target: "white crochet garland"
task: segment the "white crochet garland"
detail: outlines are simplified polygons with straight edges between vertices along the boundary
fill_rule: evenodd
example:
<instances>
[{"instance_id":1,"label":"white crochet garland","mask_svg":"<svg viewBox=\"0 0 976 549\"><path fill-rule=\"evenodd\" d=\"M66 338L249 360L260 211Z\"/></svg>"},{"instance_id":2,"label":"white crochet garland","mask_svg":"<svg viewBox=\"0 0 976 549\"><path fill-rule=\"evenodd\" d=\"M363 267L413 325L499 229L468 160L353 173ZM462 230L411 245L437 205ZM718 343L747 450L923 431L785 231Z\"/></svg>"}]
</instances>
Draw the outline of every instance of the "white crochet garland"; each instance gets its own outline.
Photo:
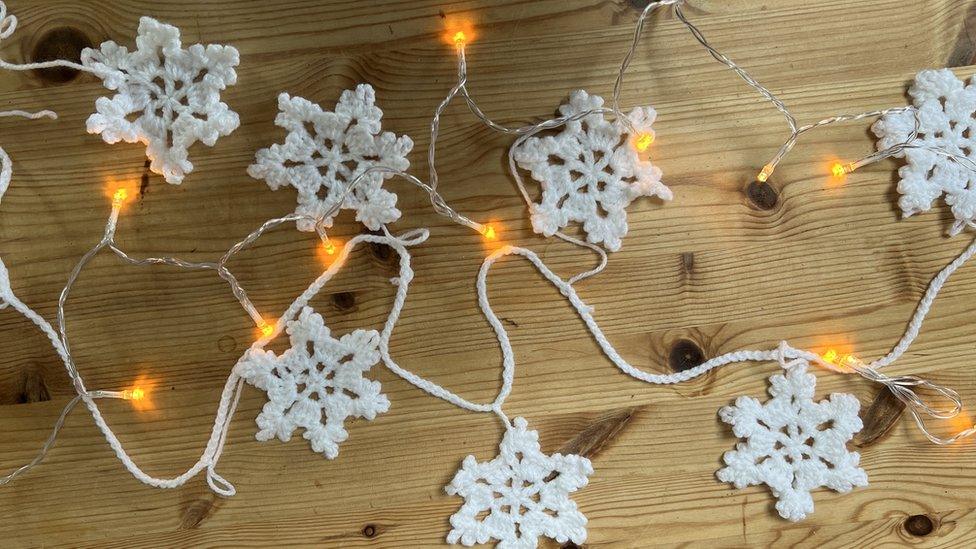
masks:
<instances>
[{"instance_id":1,"label":"white crochet garland","mask_svg":"<svg viewBox=\"0 0 976 549\"><path fill-rule=\"evenodd\" d=\"M649 107L637 108L627 117L634 129L630 130L620 117L610 123L602 113L604 98L579 90L571 94L568 103L559 108L560 116L570 118L559 135L528 138L513 148L513 157L520 167L528 170L542 186L542 201L530 204L531 221L534 231L549 237L564 229L570 222L582 223L589 243L604 245L609 251L618 251L627 232L626 209L635 198L644 196L672 200L673 194L661 181L662 172L648 160L642 160L634 142L638 135L646 135L653 139L652 125L656 117L654 109ZM582 113L583 118L571 119Z\"/></svg>"},{"instance_id":2,"label":"white crochet garland","mask_svg":"<svg viewBox=\"0 0 976 549\"><path fill-rule=\"evenodd\" d=\"M749 485L766 484L778 500L776 508L782 517L797 522L815 509L810 490L824 486L840 492L847 492L856 486L867 486L867 474L859 466L859 453L847 451L846 444L864 426L858 415L860 404L855 396L847 394L832 394L827 401L813 402L817 377L808 373L809 362L801 357L788 362L781 356L780 364L785 371L770 378L769 392L773 399L763 404L751 397L739 397L733 406L727 406L719 410L721 420L731 425L736 436L745 440L723 456L726 466L717 472L717 478L724 482L732 482L739 490Z\"/></svg>"},{"instance_id":3,"label":"white crochet garland","mask_svg":"<svg viewBox=\"0 0 976 549\"><path fill-rule=\"evenodd\" d=\"M0 260L0 308L10 306L35 323L50 339L77 391L36 459L1 480L2 485L39 462L51 445L69 410L82 401L125 467L143 483L164 488L178 487L203 470L213 491L229 497L236 489L215 471L245 381L267 392L268 401L258 418L258 438L288 440L299 427L314 450L333 460L346 436L345 419L355 416L372 420L390 407L378 383L363 376L378 360L410 383L465 410L497 414L506 428L497 457L484 463L468 455L446 490L466 500L452 518L448 542L469 545L498 539L500 547L536 547L539 536L579 544L586 540L586 519L569 495L585 485L594 468L585 456L542 453L537 435L523 418L509 420L502 408L514 385L514 354L504 326L490 306L486 279L493 264L511 254L525 258L566 297L609 359L627 375L652 384L677 384L734 361L777 361L786 372L771 378L773 399L764 404L743 396L719 414L744 441L727 454L718 478L740 487L762 483L771 487L781 516L797 521L814 510L809 490L822 486L843 492L868 483L857 453L847 452L846 443L861 427L856 397L834 394L827 401L813 402L815 378L806 372L809 364L858 375L884 385L905 404L924 435L942 445L976 434L976 426L943 440L927 431L924 417L948 418L960 412L961 402L955 392L913 376L888 377L879 370L897 360L910 346L936 296L951 274L976 254L976 241L934 278L899 343L886 356L867 364L853 359L841 365L783 343L776 349L732 352L676 374L650 374L627 363L611 345L573 285L606 266L606 250L618 250L627 231L625 208L638 196L671 197L658 169L631 147L635 141L653 141L654 109L639 107L628 116L619 111L619 89L649 12L668 5L712 56L732 70L783 113L793 134L758 177L764 182L804 132L832 123L878 116L879 153L841 168L845 174L884 157L904 155L910 162L901 172L901 207L907 216L926 209L944 192L957 220L953 233L975 223L969 188L976 166L970 159L968 124L976 109L969 92L950 72L921 72L912 91L916 106L833 117L802 128L782 102L728 58L715 50L684 16L680 0L665 0L649 4L639 18L633 45L621 65L610 109L598 97L575 91L557 118L524 128L506 128L485 116L468 92L464 37L457 39L458 83L434 113L429 151L430 181L425 183L405 172L412 139L381 131L381 115L369 84L344 92L334 112L327 112L306 100L281 94L278 124L290 131L284 143L259 151L249 173L276 188L287 185L298 188L299 206L294 214L268 221L215 262L193 263L174 258L131 258L113 240L125 197L117 194L102 239L78 262L59 300L57 330L13 294L5 266ZM246 311L265 332L240 359L225 383L210 438L198 461L184 473L166 480L147 475L133 462L99 412L98 398L133 398L124 391L88 391L73 361L64 322L64 307L72 284L89 260L106 248L130 265L163 264L190 269L210 269L226 280ZM426 229L393 236L385 226L400 217L394 194L382 188L383 179L398 175L429 193L434 210L489 237L494 231L455 212L438 193L434 154L440 114L458 94L488 128L517 136L509 155L513 178L529 207L535 231L593 249L601 258L599 266L564 281L528 249L504 245L485 259L477 279L478 300L502 350L502 385L492 403L474 403L401 367L390 356L389 344L413 275L408 248L428 239ZM237 50L223 46L181 48L178 29L143 17L134 53L107 41L99 50L85 50L82 65L64 61L14 65L0 60L0 67L16 71L62 65L97 74L117 96L99 99L88 126L108 141L144 141L153 169L175 184L192 170L186 149L198 140L210 145L239 126L238 116L219 100L219 92L236 81ZM357 220L384 235L358 235L342 247L332 265L271 325L264 322L225 263L274 225L294 221L330 245L324 230L342 208L357 210ZM383 331L361 330L336 338L308 303L346 262L351 252L363 241L390 245L401 259L396 294ZM523 184L517 167L528 169L544 190L541 202L533 203ZM917 392L919 387L935 391L955 404L948 411L928 404ZM0 39L10 36L17 23L0 1ZM9 157L0 149L0 198L12 176ZM264 347L285 330L292 346L279 356ZM560 232L571 222L583 223L586 242ZM0 116L55 116L9 111ZM563 127L556 136L535 136ZM125 117L141 112L134 123Z\"/></svg>"},{"instance_id":4,"label":"white crochet garland","mask_svg":"<svg viewBox=\"0 0 976 549\"><path fill-rule=\"evenodd\" d=\"M239 63L239 51L229 46L196 44L187 49L182 48L179 29L147 17L141 17L136 41L137 49L132 51L111 41L104 42L98 50L87 48L81 54L82 65L104 80L105 87L116 92L114 98L102 97L96 101L96 112L88 118L87 125L89 133L100 134L105 142L111 144L124 140L129 143L141 142L146 145L151 171L163 175L168 183L179 184L194 168L188 157L188 148L198 141L212 147L219 137L230 135L239 125L239 116L220 100L220 92L237 82L235 68ZM137 114L134 121L128 119Z\"/></svg>"},{"instance_id":5,"label":"white crochet garland","mask_svg":"<svg viewBox=\"0 0 976 549\"><path fill-rule=\"evenodd\" d=\"M408 154L414 145L408 136L397 137L392 132L381 132L382 111L375 105L375 92L369 84L361 84L356 89L343 92L334 112L326 112L306 99L282 93L278 99L280 113L275 124L289 131L284 143L257 151L255 163L248 168L248 174L257 179L264 179L272 190L291 185L297 189L299 205L295 213L321 219L325 227L332 227L333 215L326 216L336 205L356 211L356 219L373 231L399 219L401 213L396 207L397 195L382 188L383 180L392 177L393 173L371 172L353 187L352 183L365 174L368 169L380 166L402 172L409 168ZM315 223L305 220L298 220L298 229L305 231L315 231Z\"/></svg>"}]
</instances>

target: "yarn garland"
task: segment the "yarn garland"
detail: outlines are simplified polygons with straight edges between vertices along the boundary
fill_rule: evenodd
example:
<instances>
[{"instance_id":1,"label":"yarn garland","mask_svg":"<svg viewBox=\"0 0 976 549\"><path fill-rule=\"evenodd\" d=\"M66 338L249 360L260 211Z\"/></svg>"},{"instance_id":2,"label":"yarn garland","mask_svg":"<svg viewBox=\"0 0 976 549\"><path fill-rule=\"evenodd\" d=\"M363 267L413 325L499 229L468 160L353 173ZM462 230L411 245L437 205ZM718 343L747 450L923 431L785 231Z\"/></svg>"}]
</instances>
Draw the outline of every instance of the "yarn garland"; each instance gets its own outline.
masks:
<instances>
[{"instance_id":1,"label":"yarn garland","mask_svg":"<svg viewBox=\"0 0 976 549\"><path fill-rule=\"evenodd\" d=\"M219 99L221 91L236 83L237 77L234 69L239 63L239 52L231 46L194 44L187 49L182 48L179 29L143 16L138 27L137 49L132 51L111 41L104 42L99 49L85 48L81 55L82 64L103 81L105 87L116 92L113 98L101 97L96 102L96 112L87 119L88 133L100 134L106 143L113 144L120 141L145 143L152 172L163 175L167 183L180 184L193 167L188 158L188 148L198 141L213 147L219 137L230 135L240 124L238 115Z\"/></svg>"},{"instance_id":2,"label":"yarn garland","mask_svg":"<svg viewBox=\"0 0 976 549\"><path fill-rule=\"evenodd\" d=\"M956 392L914 376L887 376L880 371L898 359L914 341L935 298L950 276L976 253L976 241L934 277L901 338L888 354L867 364L854 357L839 362L781 343L777 349L733 351L676 374L655 374L629 365L610 343L573 284L602 270L627 233L626 208L638 196L672 197L657 168L642 154L653 140L654 109L641 107L624 116L618 104L624 75L635 52L646 18L655 9L669 6L701 45L784 114L792 135L757 177L764 182L807 131L834 123L877 117L878 153L839 167L843 175L884 158L905 156L899 203L906 216L925 210L943 193L957 220L953 234L975 224L968 181L976 170L964 129L945 137L976 109L962 83L945 72L920 72L913 90L915 105L830 118L801 127L786 105L729 58L713 48L682 11L683 0L664 0L648 4L638 19L631 48L620 66L610 108L598 97L575 91L558 117L525 127L508 128L489 119L468 92L465 33L455 35L459 79L434 114L428 151L429 181L407 174L412 139L381 131L381 113L368 83L343 93L333 113L306 100L281 94L278 124L290 131L284 142L258 152L248 173L273 187L294 186L299 192L297 212L268 221L213 262L194 263L173 257L132 258L113 241L126 196L116 193L102 239L79 260L60 296L56 329L13 294L5 265L0 259L0 308L12 307L43 331L60 357L76 391L35 460L0 479L3 485L42 461L70 411L82 401L125 468L140 481L160 489L181 486L203 470L213 492L230 497L237 489L215 471L245 382L267 391L269 400L258 418L258 438L288 440L299 427L315 451L333 460L347 435L344 419L355 416L373 420L391 406L378 384L362 376L377 362L429 394L469 411L496 414L506 427L497 458L483 463L468 455L446 490L466 500L452 517L447 542L469 545L497 540L500 547L535 547L539 537L584 543L587 519L568 495L586 485L594 467L585 456L544 454L524 417L510 421L502 408L514 385L515 355L505 327L491 308L487 290L489 269L505 256L521 256L565 296L610 361L628 376L650 384L680 384L723 365L747 361L778 362L785 372L772 377L769 403L743 397L718 413L744 441L725 455L726 466L716 476L737 486L769 484L782 517L798 521L814 510L809 491L823 485L842 492L867 484L867 476L845 444L860 428L855 397L833 394L827 401L813 402L815 378L806 371L811 363L839 373L854 373L884 386L906 405L921 432L936 444L949 444L976 434L976 425L944 439L929 432L925 417L952 418L963 409ZM197 462L180 475L161 479L146 474L134 463L101 414L95 400L107 398L138 399L135 391L88 390L73 361L65 324L65 306L72 285L87 263L105 249L127 264L213 270L224 280L263 333L230 371L220 399L210 437ZM471 111L487 128L516 137L508 153L512 176L527 205L535 231L593 250L601 258L597 267L563 281L532 250L505 245L485 258L476 281L479 305L494 332L502 352L502 383L492 403L474 403L397 365L388 345L413 279L408 248L425 242L430 234L422 229L394 236L386 226L399 218L395 194L382 187L384 180L397 176L428 192L433 210L492 239L497 237L494 227L470 220L452 209L439 193L434 159L440 116L455 97L462 96ZM81 65L66 60L18 65L0 61L0 68L15 70L62 66L93 73L118 95L98 100L88 128L109 143L121 140L145 142L153 170L175 185L193 170L186 149L198 140L210 145L239 126L238 116L219 100L219 92L236 82L237 50L227 46L181 46L177 29L143 17L134 53L110 41L84 53ZM360 234L342 246L334 262L272 323L265 322L226 265L229 259L273 227L294 221L301 230L313 231L336 252L325 231L341 209L356 209L358 221L383 235ZM395 298L382 331L361 330L336 338L308 303L345 264L351 252L363 242L387 244L400 256ZM531 201L517 168L528 169L544 189L541 203ZM0 40L12 34L17 22L0 1ZM0 198L11 181L10 158L0 149ZM278 356L264 347L285 331L292 347ZM570 222L582 222L586 242L561 232ZM922 395L923 388L952 403L948 408L935 405ZM0 116L55 117L49 111L33 114L10 110ZM159 82L163 66L177 68ZM141 112L135 123L125 117ZM536 137L563 128L560 134Z\"/></svg>"}]
</instances>

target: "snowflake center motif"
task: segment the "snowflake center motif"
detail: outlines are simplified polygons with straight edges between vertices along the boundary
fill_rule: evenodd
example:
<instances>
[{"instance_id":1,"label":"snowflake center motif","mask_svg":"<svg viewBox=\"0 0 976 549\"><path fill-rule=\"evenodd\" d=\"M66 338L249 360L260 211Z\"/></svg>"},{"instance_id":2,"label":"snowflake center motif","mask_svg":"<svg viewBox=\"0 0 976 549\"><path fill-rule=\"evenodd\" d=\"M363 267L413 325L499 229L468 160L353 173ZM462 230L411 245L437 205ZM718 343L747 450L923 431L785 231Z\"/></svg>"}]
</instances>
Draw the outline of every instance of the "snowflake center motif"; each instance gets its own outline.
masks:
<instances>
[{"instance_id":1,"label":"snowflake center motif","mask_svg":"<svg viewBox=\"0 0 976 549\"><path fill-rule=\"evenodd\" d=\"M542 454L537 432L528 430L525 418L516 418L512 427L508 429L500 446L500 454L491 461L478 463L474 456L468 456L446 490L449 495L461 495L465 501L460 510L451 517L452 529L447 538L448 542L469 545L497 540L500 548L535 548L541 535L563 543L570 541L579 545L586 540L586 519L568 495L586 485L593 470L589 460L578 455Z\"/></svg>"},{"instance_id":2,"label":"snowflake center motif","mask_svg":"<svg viewBox=\"0 0 976 549\"><path fill-rule=\"evenodd\" d=\"M809 491L819 487L827 487L839 492L849 492L854 486L867 486L867 476L859 465L859 453L847 451L846 443L863 427L858 414L860 405L856 397L846 394L832 394L826 401L814 402L816 376L807 373L808 362L798 360L786 365L786 373L772 376L769 392L774 398L763 405L751 397L739 397L733 406L724 407L718 412L721 420L732 425L735 435L743 439L734 451L726 452L723 458L726 466L716 473L720 480L733 483L738 489L751 485L766 484L778 500L776 507L781 516L792 521L800 521L815 508Z\"/></svg>"},{"instance_id":3,"label":"snowflake center motif","mask_svg":"<svg viewBox=\"0 0 976 549\"><path fill-rule=\"evenodd\" d=\"M597 244L601 243L611 251L619 250L628 229L625 209L636 199L643 196L672 200L672 191L661 182L662 171L647 160L642 159L633 143L636 138L622 120L607 121L602 113L597 112L567 123L559 135L529 138L513 151L513 157L521 168L529 170L533 178L542 185L542 199L531 207L531 219L535 232L551 237L572 222L582 223L589 242ZM571 95L568 103L560 107L560 115L572 116L602 108L604 100L579 89ZM653 108L636 108L628 118L641 135L653 136L652 125L657 115Z\"/></svg>"},{"instance_id":4,"label":"snowflake center motif","mask_svg":"<svg viewBox=\"0 0 976 549\"><path fill-rule=\"evenodd\" d=\"M338 455L338 444L347 439L348 434L344 427L345 420L353 416L370 420L389 409L389 401L381 392L381 383L362 377L380 358L379 346L380 336L375 330L357 330L338 339L333 338L322 317L306 306L297 319L289 322L287 326L291 347L280 355L260 348L249 349L235 367L235 372L252 385L267 392L269 399L257 419L259 430L255 437L262 441L277 437L286 443L298 427L304 429L303 437L311 442L313 450L332 460Z\"/></svg>"},{"instance_id":5,"label":"snowflake center motif","mask_svg":"<svg viewBox=\"0 0 976 549\"><path fill-rule=\"evenodd\" d=\"M290 185L298 190L298 205L296 213L314 218L298 220L299 230L314 231L317 218L327 227L332 227L334 214L329 211L335 208L355 210L357 220L373 231L400 218L401 212L396 208L397 196L382 187L383 180L393 177L392 173L375 171L362 175L371 168L380 167L402 172L409 168L407 157L414 144L409 137L381 131L382 112L375 104L375 92L369 84L361 84L356 89L343 91L334 112L326 112L319 106L301 97L292 97L285 93L279 95L279 112L275 123L288 131L285 142L258 151L247 173L256 179L263 179L273 190Z\"/></svg>"},{"instance_id":6,"label":"snowflake center motif","mask_svg":"<svg viewBox=\"0 0 976 549\"><path fill-rule=\"evenodd\" d=\"M239 63L239 52L231 46L194 44L187 49L182 48L179 29L144 16L140 19L136 51L129 52L127 48L110 41L103 43L99 49L86 48L81 55L82 63L101 77L106 88L118 92L112 98L104 97L96 99L96 112L87 119L88 132L100 134L105 142L112 144L123 140L130 143L140 142L146 145L151 171L163 175L168 183L179 184L194 168L188 157L188 148L198 141L213 147L219 137L229 135L239 126L239 116L220 100L220 92L236 83L237 75L234 69Z\"/></svg>"},{"instance_id":7,"label":"snowflake center motif","mask_svg":"<svg viewBox=\"0 0 976 549\"><path fill-rule=\"evenodd\" d=\"M872 129L879 138L877 146L880 151L905 142L917 131L913 144L937 148L976 162L976 85L972 80L966 85L949 69L921 71L908 91L915 109L888 114L874 124ZM896 156L906 158L906 164L900 168L897 189L900 194L899 206L905 217L929 210L936 199L943 195L955 218L955 222L949 231L952 236L976 222L976 173L948 157L926 148L906 148Z\"/></svg>"}]
</instances>

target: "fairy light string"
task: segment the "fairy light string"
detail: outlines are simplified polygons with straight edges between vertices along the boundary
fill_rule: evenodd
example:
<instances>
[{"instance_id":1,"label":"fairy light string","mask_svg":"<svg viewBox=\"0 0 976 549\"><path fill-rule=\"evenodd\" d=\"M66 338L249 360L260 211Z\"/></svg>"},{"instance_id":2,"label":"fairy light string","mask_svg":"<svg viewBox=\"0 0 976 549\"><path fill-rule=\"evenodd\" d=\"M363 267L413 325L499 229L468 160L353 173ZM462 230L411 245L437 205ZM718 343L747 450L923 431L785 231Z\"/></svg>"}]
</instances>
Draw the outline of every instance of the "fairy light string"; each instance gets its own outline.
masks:
<instances>
[{"instance_id":1,"label":"fairy light string","mask_svg":"<svg viewBox=\"0 0 976 549\"><path fill-rule=\"evenodd\" d=\"M560 232L556 237L599 254L598 266L564 280L551 271L534 251L504 245L486 258L477 277L478 304L495 333L502 351L502 385L491 403L474 403L397 365L390 353L390 340L403 307L413 275L408 248L422 243L430 236L426 230L414 230L396 237L384 227L384 235L360 234L339 247L326 234L323 221L336 213L348 194L368 175L377 172L391 174L425 191L435 212L494 241L500 230L493 225L476 222L454 210L438 191L439 177L436 168L436 146L443 112L460 95L476 118L491 130L516 137L509 153L510 170L518 190L530 209L534 207L511 153L528 138L596 113L612 115L635 131L632 121L621 112L619 104L626 72L636 53L648 16L658 8L671 7L676 17L712 57L726 66L783 114L791 134L756 178L765 182L806 132L835 123L860 120L913 109L904 107L835 116L801 127L784 102L723 53L714 48L699 29L686 18L682 9L685 0L662 0L648 4L638 18L630 48L621 63L613 88L612 106L514 128L498 124L486 115L468 90L467 46L473 33L458 30L450 36L457 56L457 81L436 108L430 124L427 183L408 173L378 166L361 173L328 213L315 219L295 214L269 220L213 262L193 262L174 257L133 258L115 244L118 217L131 197L123 188L112 196L112 208L101 240L79 259L58 299L57 330L13 294L5 267L0 260L0 306L11 306L41 328L62 360L77 394L65 405L52 432L34 459L1 479L1 486L38 464L51 448L69 412L82 401L120 460L135 478L154 487L169 488L179 486L205 469L208 485L220 495L233 495L236 489L215 471L243 388L243 380L231 372L221 393L210 437L197 462L180 475L163 480L144 473L132 460L100 412L95 400L109 398L138 401L147 397L145 388L135 387L119 391L87 389L71 354L64 312L71 288L88 262L106 248L129 265L166 265L189 270L213 270L224 280L261 333L253 345L263 345L279 335L287 322L338 272L359 243L372 242L390 245L400 256L400 276L393 281L398 290L381 335L380 348L383 361L394 373L430 394L463 409L496 414L509 429L512 425L502 408L514 385L515 355L505 327L491 308L487 279L492 266L505 256L516 255L528 260L569 301L607 357L625 374L651 384L671 384L685 382L723 365L741 362L803 359L839 372L854 373L887 387L908 408L920 430L935 444L949 444L976 434L976 425L947 438L933 435L924 418L949 419L957 416L963 408L957 392L914 376L887 376L879 370L897 360L913 343L936 296L954 272L976 253L976 240L932 280L900 341L887 355L867 364L853 357L837 362L809 351L794 348L783 342L777 349L736 351L713 358L694 368L675 374L653 374L632 366L621 357L594 320L593 309L578 296L573 284L605 269L608 255L601 247ZM269 322L261 315L226 263L274 227L300 219L313 219L325 253L337 258L276 321ZM830 169L837 178L910 148L926 148L976 172L976 163L946 150L915 143L916 131L904 142L852 162L837 164ZM63 60L15 65L0 59L0 68L19 71L53 67L66 67L94 73L86 66ZM0 40L10 37L18 22L0 1ZM0 197L12 175L10 158L0 148ZM638 132L632 144L639 152L647 152L654 142L654 134ZM5 111L0 116L57 117L53 112ZM919 391L932 392L951 405L947 407L930 403Z\"/></svg>"}]
</instances>

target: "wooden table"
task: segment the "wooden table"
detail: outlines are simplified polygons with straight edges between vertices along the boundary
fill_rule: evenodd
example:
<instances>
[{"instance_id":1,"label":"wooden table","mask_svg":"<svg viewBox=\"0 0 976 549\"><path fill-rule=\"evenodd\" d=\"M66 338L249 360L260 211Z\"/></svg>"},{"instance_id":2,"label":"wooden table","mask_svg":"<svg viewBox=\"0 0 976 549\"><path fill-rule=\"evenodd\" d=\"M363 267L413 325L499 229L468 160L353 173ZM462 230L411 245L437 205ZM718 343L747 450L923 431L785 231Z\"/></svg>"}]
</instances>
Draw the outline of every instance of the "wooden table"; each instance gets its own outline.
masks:
<instances>
[{"instance_id":1,"label":"wooden table","mask_svg":"<svg viewBox=\"0 0 976 549\"><path fill-rule=\"evenodd\" d=\"M442 39L445 19L462 13L479 24L470 50L471 91L486 111L509 126L549 117L571 90L581 87L609 97L617 66L629 42L641 0L191 1L9 0L21 26L1 50L11 62L69 55L109 38L131 46L141 14L180 26L186 43L229 43L240 49L239 83L222 96L242 118L241 128L211 149L197 144L190 152L197 169L178 187L148 172L142 145L107 145L84 129L95 98L107 93L95 78L70 72L0 73L1 108L55 109L59 122L4 119L1 143L14 160L15 179L0 208L0 249L18 296L51 320L69 269L99 238L110 206L103 190L113 182L140 182L138 197L122 216L118 242L137 255L173 254L210 261L267 219L293 210L294 191L272 191L244 173L256 150L284 137L273 122L280 90L332 107L341 91L363 81L375 85L386 128L413 136L412 172L425 175L429 117L454 80L454 56ZM676 196L672 204L639 201L629 209L630 234L604 274L578 285L608 336L629 361L650 371L667 372L734 349L774 347L783 338L803 348L845 347L866 358L878 357L896 342L931 276L966 246L970 236L944 237L952 216L946 207L902 221L896 209L896 162L874 164L837 185L827 176L829 160L860 158L874 147L866 122L840 125L809 134L765 187L753 177L787 135L781 115L710 57L672 17L653 16L628 77L623 104L652 103L660 113L652 155ZM779 519L764 486L737 491L713 478L722 454L736 442L715 411L741 394L763 398L774 363L739 364L675 387L648 386L624 376L607 361L561 296L522 261L509 260L491 275L491 296L513 339L519 369L507 413L528 418L547 452L581 448L597 471L575 497L589 520L589 545L872 546L884 543L970 547L976 534L976 484L972 440L946 449L927 442L888 394L863 379L819 372L818 393L851 392L860 397L867 427L855 440L871 485L846 495L816 491L816 513L798 525ZM247 387L219 469L239 490L233 499L216 497L199 477L178 490L153 490L136 481L122 468L84 410L76 410L44 464L0 490L0 537L4 546L300 545L329 546L438 546L461 500L443 491L465 455L492 458L501 434L500 422L429 397L383 368L375 370L393 407L373 422L352 421L338 460L326 461L299 437L288 443L254 441L255 419L266 395ZM200 455L226 374L254 337L253 324L214 274L127 266L104 254L85 271L72 296L67 315L79 367L91 388L115 389L149 379L153 409L140 412L124 401L104 401L105 415L140 465L158 477L180 473ZM782 97L804 123L835 114L903 105L907 85L919 69L949 66L968 77L974 60L973 1L689 0L688 13L714 43ZM501 359L496 340L477 307L473 281L486 251L479 236L437 217L416 189L394 182L404 216L395 229L431 227L431 240L414 251L415 279L391 349L400 364L475 401L489 401L498 389ZM510 139L481 127L459 103L444 118L439 160L445 198L462 213L500 223L505 241L531 247L564 276L592 263L591 254L534 234L503 162ZM73 390L54 352L34 326L8 309L0 312L0 466L5 472L33 457ZM946 287L914 348L889 371L919 374L957 389L970 406L976 405L972 310L976 276L968 266ZM281 227L231 264L263 313L281 312L321 269L314 236ZM337 332L380 327L392 303L395 254L381 245L358 251L348 267L313 303ZM334 233L348 239L362 228L344 213Z\"/></svg>"}]
</instances>

